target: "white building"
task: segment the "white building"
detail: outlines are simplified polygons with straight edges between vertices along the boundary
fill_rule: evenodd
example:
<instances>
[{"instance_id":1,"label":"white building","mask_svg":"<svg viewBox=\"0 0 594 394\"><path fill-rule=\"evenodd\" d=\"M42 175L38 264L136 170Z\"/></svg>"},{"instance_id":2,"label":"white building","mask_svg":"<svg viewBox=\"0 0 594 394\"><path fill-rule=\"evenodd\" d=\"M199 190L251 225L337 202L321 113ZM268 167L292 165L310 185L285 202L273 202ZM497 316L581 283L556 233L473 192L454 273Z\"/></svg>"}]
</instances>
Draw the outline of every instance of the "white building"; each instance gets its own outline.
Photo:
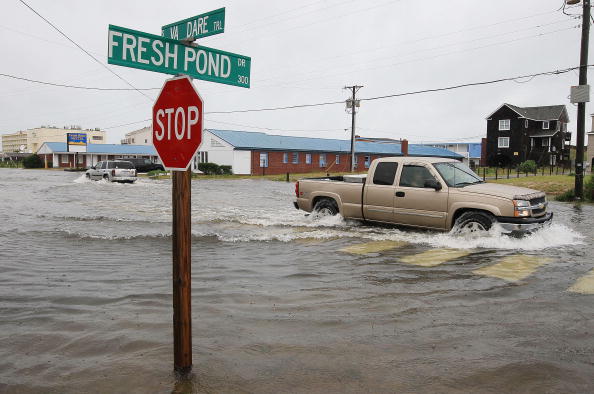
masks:
<instances>
[{"instance_id":1,"label":"white building","mask_svg":"<svg viewBox=\"0 0 594 394\"><path fill-rule=\"evenodd\" d=\"M98 129L87 129L83 130L80 126L74 126L61 128L49 126L40 127L14 133L2 135L2 148L3 152L13 152L36 153L45 142L66 142L68 133L83 133L87 135L87 140L89 144L106 144L106 132Z\"/></svg>"},{"instance_id":2,"label":"white building","mask_svg":"<svg viewBox=\"0 0 594 394\"><path fill-rule=\"evenodd\" d=\"M121 140L121 144L142 145L152 145L152 126L148 126L125 134L125 138Z\"/></svg>"}]
</instances>

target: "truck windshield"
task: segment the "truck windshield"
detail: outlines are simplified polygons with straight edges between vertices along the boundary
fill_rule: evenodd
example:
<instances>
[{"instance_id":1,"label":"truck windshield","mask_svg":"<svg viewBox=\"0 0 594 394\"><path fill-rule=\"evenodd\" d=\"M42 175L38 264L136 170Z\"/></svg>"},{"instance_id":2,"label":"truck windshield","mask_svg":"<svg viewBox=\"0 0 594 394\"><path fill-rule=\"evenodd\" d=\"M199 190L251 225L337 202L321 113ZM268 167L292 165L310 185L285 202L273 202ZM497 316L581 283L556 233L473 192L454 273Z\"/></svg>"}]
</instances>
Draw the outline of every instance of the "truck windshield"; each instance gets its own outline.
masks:
<instances>
[{"instance_id":1,"label":"truck windshield","mask_svg":"<svg viewBox=\"0 0 594 394\"><path fill-rule=\"evenodd\" d=\"M482 179L472 171L469 167L462 163L458 162L448 162L444 163L434 163L434 166L450 188L451 187L459 187L466 186L470 184L481 183Z\"/></svg>"}]
</instances>

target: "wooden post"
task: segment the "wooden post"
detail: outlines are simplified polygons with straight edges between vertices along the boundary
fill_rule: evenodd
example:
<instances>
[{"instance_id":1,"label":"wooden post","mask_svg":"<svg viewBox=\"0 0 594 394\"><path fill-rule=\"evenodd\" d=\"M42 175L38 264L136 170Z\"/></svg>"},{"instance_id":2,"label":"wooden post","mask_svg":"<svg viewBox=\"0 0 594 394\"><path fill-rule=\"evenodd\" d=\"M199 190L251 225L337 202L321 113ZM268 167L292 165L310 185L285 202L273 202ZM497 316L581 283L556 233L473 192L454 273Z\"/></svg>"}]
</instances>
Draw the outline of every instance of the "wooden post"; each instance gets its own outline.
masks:
<instances>
[{"instance_id":1,"label":"wooden post","mask_svg":"<svg viewBox=\"0 0 594 394\"><path fill-rule=\"evenodd\" d=\"M290 182L290 175L288 171L286 174L286 182Z\"/></svg>"},{"instance_id":2,"label":"wooden post","mask_svg":"<svg viewBox=\"0 0 594 394\"><path fill-rule=\"evenodd\" d=\"M191 169L184 171L172 171L172 196L173 220L172 245L173 267L173 320L174 342L174 365L175 371L181 374L185 374L191 371L192 367L191 291Z\"/></svg>"},{"instance_id":3,"label":"wooden post","mask_svg":"<svg viewBox=\"0 0 594 394\"><path fill-rule=\"evenodd\" d=\"M495 178L497 181L498 177L498 167L495 167Z\"/></svg>"},{"instance_id":4,"label":"wooden post","mask_svg":"<svg viewBox=\"0 0 594 394\"><path fill-rule=\"evenodd\" d=\"M486 167L483 167L483 181L487 180L486 179Z\"/></svg>"},{"instance_id":5,"label":"wooden post","mask_svg":"<svg viewBox=\"0 0 594 394\"><path fill-rule=\"evenodd\" d=\"M519 171L519 166L516 167L517 173L517 178L519 178L520 170Z\"/></svg>"},{"instance_id":6,"label":"wooden post","mask_svg":"<svg viewBox=\"0 0 594 394\"><path fill-rule=\"evenodd\" d=\"M508 166L507 171L507 179L511 178L510 177L510 166Z\"/></svg>"},{"instance_id":7,"label":"wooden post","mask_svg":"<svg viewBox=\"0 0 594 394\"><path fill-rule=\"evenodd\" d=\"M544 168L545 168L543 165L542 170L541 172L543 173L540 175L544 176Z\"/></svg>"}]
</instances>

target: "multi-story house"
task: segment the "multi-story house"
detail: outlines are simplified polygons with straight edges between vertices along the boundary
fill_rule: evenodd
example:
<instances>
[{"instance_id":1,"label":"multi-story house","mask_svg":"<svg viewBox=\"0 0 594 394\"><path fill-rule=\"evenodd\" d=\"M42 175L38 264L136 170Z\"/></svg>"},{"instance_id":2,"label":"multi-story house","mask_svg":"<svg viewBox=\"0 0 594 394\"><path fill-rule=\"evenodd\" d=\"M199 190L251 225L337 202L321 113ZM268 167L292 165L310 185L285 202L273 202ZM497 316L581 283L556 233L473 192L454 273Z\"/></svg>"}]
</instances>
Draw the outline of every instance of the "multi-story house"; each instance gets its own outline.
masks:
<instances>
[{"instance_id":1,"label":"multi-story house","mask_svg":"<svg viewBox=\"0 0 594 394\"><path fill-rule=\"evenodd\" d=\"M569 145L571 138L571 133L566 130L569 119L565 105L530 107L520 107L505 103L487 117L487 129L486 148L487 164L491 166L507 167L516 165L527 160L534 160L539 166L569 164Z\"/></svg>"}]
</instances>

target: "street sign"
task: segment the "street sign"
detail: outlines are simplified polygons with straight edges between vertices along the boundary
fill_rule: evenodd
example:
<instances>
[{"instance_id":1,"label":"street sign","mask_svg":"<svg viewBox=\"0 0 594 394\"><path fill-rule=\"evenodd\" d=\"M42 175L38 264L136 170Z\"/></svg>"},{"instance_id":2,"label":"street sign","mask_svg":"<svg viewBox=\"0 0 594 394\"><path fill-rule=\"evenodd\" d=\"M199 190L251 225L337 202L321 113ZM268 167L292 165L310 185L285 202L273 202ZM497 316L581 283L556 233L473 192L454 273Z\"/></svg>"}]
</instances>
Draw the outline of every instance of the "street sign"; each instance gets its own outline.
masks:
<instances>
[{"instance_id":1,"label":"street sign","mask_svg":"<svg viewBox=\"0 0 594 394\"><path fill-rule=\"evenodd\" d=\"M202 46L193 46L185 45L176 40L112 25L109 25L108 40L108 63L122 66L175 75L181 74L188 75L197 79L248 88L250 87L250 77L251 57L244 56Z\"/></svg>"},{"instance_id":2,"label":"street sign","mask_svg":"<svg viewBox=\"0 0 594 394\"><path fill-rule=\"evenodd\" d=\"M212 11L166 25L162 27L162 36L167 38L179 40L192 40L222 33L224 32L225 18L225 8L222 8Z\"/></svg>"},{"instance_id":3,"label":"street sign","mask_svg":"<svg viewBox=\"0 0 594 394\"><path fill-rule=\"evenodd\" d=\"M155 102L152 113L153 144L166 170L183 171L187 170L202 140L203 124L203 101L194 87L190 78L185 75L167 80Z\"/></svg>"}]
</instances>

